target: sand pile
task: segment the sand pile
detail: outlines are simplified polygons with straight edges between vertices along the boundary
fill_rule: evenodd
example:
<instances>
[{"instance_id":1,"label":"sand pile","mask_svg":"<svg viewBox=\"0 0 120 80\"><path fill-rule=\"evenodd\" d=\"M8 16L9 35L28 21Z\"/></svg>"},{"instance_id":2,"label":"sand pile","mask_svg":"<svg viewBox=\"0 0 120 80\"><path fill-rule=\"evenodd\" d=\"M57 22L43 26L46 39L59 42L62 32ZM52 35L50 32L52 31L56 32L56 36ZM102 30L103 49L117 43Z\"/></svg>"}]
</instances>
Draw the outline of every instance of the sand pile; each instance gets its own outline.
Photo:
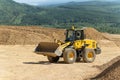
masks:
<instances>
[{"instance_id":1,"label":"sand pile","mask_svg":"<svg viewBox=\"0 0 120 80\"><path fill-rule=\"evenodd\" d=\"M86 35L86 38L91 39L98 40L96 41L101 40L109 39L107 38L101 33L95 29L93 28L85 28L85 31L84 31Z\"/></svg>"},{"instance_id":2,"label":"sand pile","mask_svg":"<svg viewBox=\"0 0 120 80\"><path fill-rule=\"evenodd\" d=\"M63 29L48 28L38 27L24 27L18 26L20 27L16 26L0 26L0 44L7 45L15 45L19 44L17 45L24 44L22 45L26 44L30 45L31 44L38 44L40 42L53 42L55 38L56 39L63 41L65 40L65 36L64 34L65 30ZM104 40L107 38L104 35L93 28L86 28L85 30L86 38L89 39L93 39L98 41L100 40Z\"/></svg>"},{"instance_id":3,"label":"sand pile","mask_svg":"<svg viewBox=\"0 0 120 80\"><path fill-rule=\"evenodd\" d=\"M118 34L104 34L105 36L110 38L110 40L114 42L119 48L120 46L120 35Z\"/></svg>"},{"instance_id":4,"label":"sand pile","mask_svg":"<svg viewBox=\"0 0 120 80\"><path fill-rule=\"evenodd\" d=\"M120 56L118 56L118 57L112 60L108 63L101 66L100 67L101 70L102 68L103 72L98 75L93 79L97 80L95 79L100 80L119 80L120 78ZM107 67L107 68L106 69L106 67ZM104 71L104 69L105 69L105 70Z\"/></svg>"},{"instance_id":5,"label":"sand pile","mask_svg":"<svg viewBox=\"0 0 120 80\"><path fill-rule=\"evenodd\" d=\"M56 29L54 29L50 28L52 29L47 28L35 27L16 27L8 26L6 27L0 27L0 44L7 45L24 44L22 45L27 44L38 44L40 42L47 42L45 41L50 42L54 40L54 39L58 39L63 40L64 32L64 30Z\"/></svg>"},{"instance_id":6,"label":"sand pile","mask_svg":"<svg viewBox=\"0 0 120 80\"><path fill-rule=\"evenodd\" d=\"M85 30L86 38L96 40L99 44L101 47L112 47L110 46L115 47L117 47L118 44L115 43L120 42L120 39L115 39L118 41L113 40L113 36L109 35L111 34L106 33L102 33L93 28L85 28Z\"/></svg>"}]
</instances>

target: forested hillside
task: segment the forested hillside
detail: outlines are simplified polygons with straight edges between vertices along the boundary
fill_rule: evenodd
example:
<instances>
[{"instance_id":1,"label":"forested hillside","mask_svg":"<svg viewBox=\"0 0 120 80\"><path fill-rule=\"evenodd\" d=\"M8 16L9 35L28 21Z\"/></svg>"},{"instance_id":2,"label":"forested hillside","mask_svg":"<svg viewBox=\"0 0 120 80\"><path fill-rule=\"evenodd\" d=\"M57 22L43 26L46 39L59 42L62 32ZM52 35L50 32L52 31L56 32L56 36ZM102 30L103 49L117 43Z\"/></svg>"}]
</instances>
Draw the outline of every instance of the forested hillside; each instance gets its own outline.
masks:
<instances>
[{"instance_id":1,"label":"forested hillside","mask_svg":"<svg viewBox=\"0 0 120 80\"><path fill-rule=\"evenodd\" d=\"M74 25L77 27L94 27L99 30L104 32L115 33L120 33L120 3L118 2L101 2L97 1L85 2L73 2L62 4L50 6L43 7L26 5L27 4L20 4L15 2L11 0L0 0L0 24L3 25L22 25L26 26L31 25L42 25L46 27L52 27L63 28L67 28L73 25Z\"/></svg>"},{"instance_id":2,"label":"forested hillside","mask_svg":"<svg viewBox=\"0 0 120 80\"><path fill-rule=\"evenodd\" d=\"M0 24L15 25L21 25L25 22L22 21L24 21L24 17L27 15L31 14L34 16L31 16L31 18L35 16L33 15L37 12L40 12L41 10L41 8L36 8L38 7L31 6L24 4L20 4L15 2L11 0L0 0ZM28 20L30 19L25 19Z\"/></svg>"}]
</instances>

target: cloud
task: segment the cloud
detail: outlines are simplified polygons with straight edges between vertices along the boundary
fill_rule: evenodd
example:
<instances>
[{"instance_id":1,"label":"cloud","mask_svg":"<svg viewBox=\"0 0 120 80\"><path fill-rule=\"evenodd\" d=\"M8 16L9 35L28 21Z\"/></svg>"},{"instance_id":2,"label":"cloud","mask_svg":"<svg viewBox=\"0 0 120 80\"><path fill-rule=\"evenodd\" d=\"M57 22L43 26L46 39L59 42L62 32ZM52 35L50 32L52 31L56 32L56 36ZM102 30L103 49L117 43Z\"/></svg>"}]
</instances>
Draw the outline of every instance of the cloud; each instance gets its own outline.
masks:
<instances>
[{"instance_id":1,"label":"cloud","mask_svg":"<svg viewBox=\"0 0 120 80\"><path fill-rule=\"evenodd\" d=\"M33 5L38 5L39 4L41 5L44 4L42 5L47 4L51 4L60 3L64 3L72 1L82 2L83 1L118 1L116 0L13 0L20 3L25 3Z\"/></svg>"},{"instance_id":2,"label":"cloud","mask_svg":"<svg viewBox=\"0 0 120 80\"><path fill-rule=\"evenodd\" d=\"M73 1L91 1L89 0L13 0L20 3L22 3L35 4L45 4L52 3L50 4L55 3L63 3Z\"/></svg>"}]
</instances>

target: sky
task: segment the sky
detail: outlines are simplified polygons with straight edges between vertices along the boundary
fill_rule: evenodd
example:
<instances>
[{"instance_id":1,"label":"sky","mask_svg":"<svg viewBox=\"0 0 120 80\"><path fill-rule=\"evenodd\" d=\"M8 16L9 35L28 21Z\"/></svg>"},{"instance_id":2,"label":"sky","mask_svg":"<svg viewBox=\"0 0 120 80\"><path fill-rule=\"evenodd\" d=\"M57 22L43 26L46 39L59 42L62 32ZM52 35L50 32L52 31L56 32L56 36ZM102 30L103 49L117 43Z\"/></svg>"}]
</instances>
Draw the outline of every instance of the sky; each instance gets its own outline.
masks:
<instances>
[{"instance_id":1,"label":"sky","mask_svg":"<svg viewBox=\"0 0 120 80\"><path fill-rule=\"evenodd\" d=\"M94 0L13 0L20 3L26 3L32 5L39 5L37 4L42 5L53 4L64 3L74 1L78 2L89 1L96 1ZM95 0L98 1L117 1L115 0Z\"/></svg>"}]
</instances>

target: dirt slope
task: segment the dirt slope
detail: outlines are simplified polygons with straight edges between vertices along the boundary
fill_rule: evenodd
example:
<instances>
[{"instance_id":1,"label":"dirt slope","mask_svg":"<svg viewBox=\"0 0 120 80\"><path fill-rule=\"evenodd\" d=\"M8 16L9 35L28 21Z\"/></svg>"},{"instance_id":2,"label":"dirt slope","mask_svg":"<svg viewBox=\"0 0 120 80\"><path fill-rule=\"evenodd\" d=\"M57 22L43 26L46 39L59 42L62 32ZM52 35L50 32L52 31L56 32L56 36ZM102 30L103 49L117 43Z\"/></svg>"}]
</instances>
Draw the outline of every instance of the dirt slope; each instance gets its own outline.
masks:
<instances>
[{"instance_id":1,"label":"dirt slope","mask_svg":"<svg viewBox=\"0 0 120 80\"><path fill-rule=\"evenodd\" d=\"M100 65L100 69L104 70L102 71L104 72L102 72L94 78L92 79L106 80L119 80L120 78L120 56L119 56L115 58L109 62L101 66Z\"/></svg>"},{"instance_id":2,"label":"dirt slope","mask_svg":"<svg viewBox=\"0 0 120 80\"><path fill-rule=\"evenodd\" d=\"M102 34L106 37L110 39L109 40L114 42L119 48L120 46L120 35L118 34L112 34L104 33Z\"/></svg>"},{"instance_id":3,"label":"dirt slope","mask_svg":"<svg viewBox=\"0 0 120 80\"><path fill-rule=\"evenodd\" d=\"M38 44L40 42L46 42L44 41L50 42L55 40L53 39L58 39L63 40L64 36L64 30L52 28L50 30L50 28L34 27L24 27L18 26L20 27L8 26L0 26L0 44L7 44L9 45L13 44L11 45L20 44Z\"/></svg>"},{"instance_id":4,"label":"dirt slope","mask_svg":"<svg viewBox=\"0 0 120 80\"><path fill-rule=\"evenodd\" d=\"M86 27L84 31L85 31L86 37L86 38L90 39L94 39L98 41L101 40L107 40L109 39L100 32L93 28L89 28L88 26L88 28Z\"/></svg>"},{"instance_id":5,"label":"dirt slope","mask_svg":"<svg viewBox=\"0 0 120 80\"><path fill-rule=\"evenodd\" d=\"M38 44L40 42L52 42L55 40L53 39L57 39L63 41L64 41L65 37L64 32L66 31L63 29L47 28L39 27L35 26L37 27L30 26L30 27L14 26L16 27L12 26L0 26L0 44L7 45L14 45L19 44L17 45L25 44L23 45L29 44L27 45L34 44ZM86 28L85 30L86 38L90 39L94 39L98 41L99 40L106 40L106 37L102 34L96 30L92 28Z\"/></svg>"}]
</instances>

